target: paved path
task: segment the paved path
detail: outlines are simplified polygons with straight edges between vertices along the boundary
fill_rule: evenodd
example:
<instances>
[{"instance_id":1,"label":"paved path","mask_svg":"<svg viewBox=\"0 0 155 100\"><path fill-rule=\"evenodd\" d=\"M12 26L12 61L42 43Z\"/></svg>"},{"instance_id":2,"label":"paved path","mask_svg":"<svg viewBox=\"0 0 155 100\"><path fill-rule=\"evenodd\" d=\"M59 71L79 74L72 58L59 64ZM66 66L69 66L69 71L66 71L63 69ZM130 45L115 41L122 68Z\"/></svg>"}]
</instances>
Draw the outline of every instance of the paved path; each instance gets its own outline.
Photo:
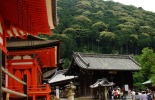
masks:
<instances>
[{"instance_id":1,"label":"paved path","mask_svg":"<svg viewBox=\"0 0 155 100\"><path fill-rule=\"evenodd\" d=\"M66 98L59 98L62 100L69 100Z\"/></svg>"}]
</instances>

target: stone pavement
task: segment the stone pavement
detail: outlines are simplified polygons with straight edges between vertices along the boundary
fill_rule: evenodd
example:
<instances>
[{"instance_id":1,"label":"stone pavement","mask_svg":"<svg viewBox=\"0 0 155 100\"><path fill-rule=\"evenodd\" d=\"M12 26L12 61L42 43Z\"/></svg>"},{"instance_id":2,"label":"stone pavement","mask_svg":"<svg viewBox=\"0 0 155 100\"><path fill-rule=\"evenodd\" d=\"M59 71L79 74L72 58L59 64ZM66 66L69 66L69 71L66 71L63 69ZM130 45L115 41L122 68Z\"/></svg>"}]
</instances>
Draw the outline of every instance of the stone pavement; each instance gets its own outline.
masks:
<instances>
[{"instance_id":1,"label":"stone pavement","mask_svg":"<svg viewBox=\"0 0 155 100\"><path fill-rule=\"evenodd\" d=\"M60 98L60 100L69 100L66 98Z\"/></svg>"}]
</instances>

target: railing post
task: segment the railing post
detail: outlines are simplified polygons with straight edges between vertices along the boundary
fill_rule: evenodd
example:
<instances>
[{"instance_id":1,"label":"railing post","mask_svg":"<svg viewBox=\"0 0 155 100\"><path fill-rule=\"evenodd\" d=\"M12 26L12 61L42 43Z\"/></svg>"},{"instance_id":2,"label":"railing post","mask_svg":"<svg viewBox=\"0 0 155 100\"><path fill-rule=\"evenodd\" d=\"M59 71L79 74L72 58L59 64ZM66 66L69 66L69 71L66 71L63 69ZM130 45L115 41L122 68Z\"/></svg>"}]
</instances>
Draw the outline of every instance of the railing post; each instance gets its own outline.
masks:
<instances>
[{"instance_id":1,"label":"railing post","mask_svg":"<svg viewBox=\"0 0 155 100\"><path fill-rule=\"evenodd\" d=\"M10 94L5 92L3 93L4 97L3 95L3 100L9 100L9 96Z\"/></svg>"},{"instance_id":2,"label":"railing post","mask_svg":"<svg viewBox=\"0 0 155 100\"><path fill-rule=\"evenodd\" d=\"M24 97L24 100L28 100L28 85L28 81L27 74L24 74L24 82L26 82L27 84L25 85L24 83L24 93L25 95L26 93L27 97Z\"/></svg>"}]
</instances>

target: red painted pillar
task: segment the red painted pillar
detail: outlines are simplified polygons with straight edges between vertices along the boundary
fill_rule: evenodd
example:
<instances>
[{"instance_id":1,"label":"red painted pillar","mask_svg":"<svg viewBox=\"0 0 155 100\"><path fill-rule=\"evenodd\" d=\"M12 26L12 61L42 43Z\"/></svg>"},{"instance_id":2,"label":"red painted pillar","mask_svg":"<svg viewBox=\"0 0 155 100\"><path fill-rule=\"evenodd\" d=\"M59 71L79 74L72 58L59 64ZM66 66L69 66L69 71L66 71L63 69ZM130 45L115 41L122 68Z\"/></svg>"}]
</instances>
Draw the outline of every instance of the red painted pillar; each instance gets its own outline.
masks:
<instances>
[{"instance_id":1,"label":"red painted pillar","mask_svg":"<svg viewBox=\"0 0 155 100\"><path fill-rule=\"evenodd\" d=\"M36 90L36 80L35 82L36 78L36 74L35 67L34 65L32 68L32 72L31 75L32 73L32 78L31 78L33 89Z\"/></svg>"},{"instance_id":2,"label":"red painted pillar","mask_svg":"<svg viewBox=\"0 0 155 100\"><path fill-rule=\"evenodd\" d=\"M46 100L50 100L50 95L46 95Z\"/></svg>"},{"instance_id":3,"label":"red painted pillar","mask_svg":"<svg viewBox=\"0 0 155 100\"><path fill-rule=\"evenodd\" d=\"M33 98L33 100L36 100L36 95L34 93Z\"/></svg>"},{"instance_id":4,"label":"red painted pillar","mask_svg":"<svg viewBox=\"0 0 155 100\"><path fill-rule=\"evenodd\" d=\"M34 74L33 81L34 81L34 85L37 85L37 79L38 81L37 74L37 68L35 63L35 59L33 62L34 64L33 69L33 73L31 74Z\"/></svg>"},{"instance_id":5,"label":"red painted pillar","mask_svg":"<svg viewBox=\"0 0 155 100\"><path fill-rule=\"evenodd\" d=\"M10 89L14 88L13 85L14 87L14 82L13 78L9 77L8 78L8 87L9 85ZM14 74L13 72L13 68L12 70L11 65L8 69L9 72L13 74ZM10 63L9 62L9 64L10 64Z\"/></svg>"}]
</instances>

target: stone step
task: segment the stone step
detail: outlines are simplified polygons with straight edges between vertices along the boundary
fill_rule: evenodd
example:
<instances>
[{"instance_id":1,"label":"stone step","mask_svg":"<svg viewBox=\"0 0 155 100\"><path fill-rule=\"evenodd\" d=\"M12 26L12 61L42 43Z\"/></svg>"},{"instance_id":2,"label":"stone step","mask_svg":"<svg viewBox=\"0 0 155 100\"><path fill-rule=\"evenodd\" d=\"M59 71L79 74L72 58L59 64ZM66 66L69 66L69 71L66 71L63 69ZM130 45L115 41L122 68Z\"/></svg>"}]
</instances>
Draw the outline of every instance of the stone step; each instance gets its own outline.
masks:
<instances>
[{"instance_id":1,"label":"stone step","mask_svg":"<svg viewBox=\"0 0 155 100\"><path fill-rule=\"evenodd\" d=\"M91 97L78 97L80 98L76 98L73 100L95 100Z\"/></svg>"}]
</instances>

